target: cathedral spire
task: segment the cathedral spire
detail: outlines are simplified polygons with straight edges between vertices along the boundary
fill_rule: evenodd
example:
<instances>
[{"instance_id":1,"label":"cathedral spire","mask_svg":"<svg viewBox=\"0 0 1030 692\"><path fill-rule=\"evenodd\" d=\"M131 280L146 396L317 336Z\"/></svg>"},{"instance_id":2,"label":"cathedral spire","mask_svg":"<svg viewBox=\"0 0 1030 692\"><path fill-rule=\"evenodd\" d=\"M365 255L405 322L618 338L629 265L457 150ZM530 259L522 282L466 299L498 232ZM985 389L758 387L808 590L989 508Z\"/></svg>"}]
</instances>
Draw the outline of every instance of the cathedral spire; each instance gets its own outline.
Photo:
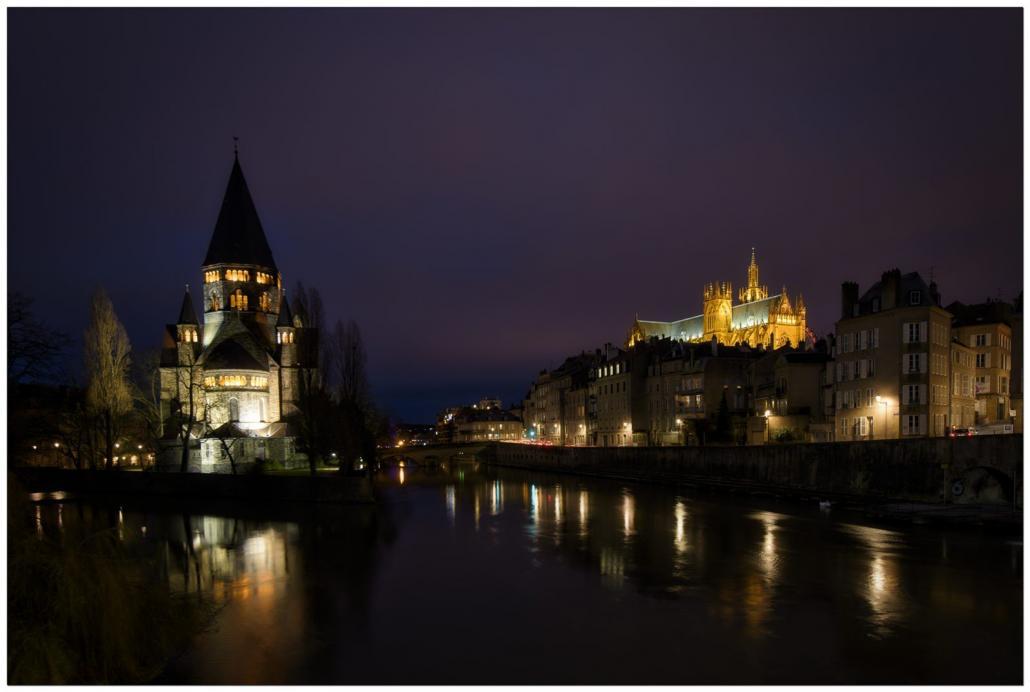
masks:
<instances>
[{"instance_id":1,"label":"cathedral spire","mask_svg":"<svg viewBox=\"0 0 1030 692\"><path fill-rule=\"evenodd\" d=\"M203 266L218 264L241 264L265 267L276 272L277 268L265 235L241 167L236 149L233 165L220 211Z\"/></svg>"},{"instance_id":2,"label":"cathedral spire","mask_svg":"<svg viewBox=\"0 0 1030 692\"><path fill-rule=\"evenodd\" d=\"M739 298L742 303L757 301L768 297L768 291L766 287L759 285L759 270L757 262L755 247L752 247L751 258L747 273L747 285L746 289L741 289L739 293Z\"/></svg>"}]
</instances>

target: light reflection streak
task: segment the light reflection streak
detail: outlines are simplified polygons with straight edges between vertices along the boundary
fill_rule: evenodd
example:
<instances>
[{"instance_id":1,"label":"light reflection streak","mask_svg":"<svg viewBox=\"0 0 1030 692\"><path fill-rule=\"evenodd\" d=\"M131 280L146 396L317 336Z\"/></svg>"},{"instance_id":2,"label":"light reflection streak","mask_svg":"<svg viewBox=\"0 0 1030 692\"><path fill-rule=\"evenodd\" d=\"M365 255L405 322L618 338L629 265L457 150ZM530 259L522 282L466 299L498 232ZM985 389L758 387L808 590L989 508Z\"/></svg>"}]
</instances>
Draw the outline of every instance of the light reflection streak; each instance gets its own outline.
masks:
<instances>
[{"instance_id":1,"label":"light reflection streak","mask_svg":"<svg viewBox=\"0 0 1030 692\"><path fill-rule=\"evenodd\" d=\"M579 535L585 537L588 533L589 496L587 490L580 490L579 495Z\"/></svg>"},{"instance_id":2,"label":"light reflection streak","mask_svg":"<svg viewBox=\"0 0 1030 692\"><path fill-rule=\"evenodd\" d=\"M901 534L887 530L855 525L845 525L844 529L863 543L867 549L869 560L868 572L862 590L871 610L870 622L873 627L874 636L880 638L891 634L893 630L906 616L904 596L900 584L900 576L897 562L895 558L896 551L901 545Z\"/></svg>"},{"instance_id":3,"label":"light reflection streak","mask_svg":"<svg viewBox=\"0 0 1030 692\"><path fill-rule=\"evenodd\" d=\"M446 510L447 516L452 526L455 524L455 485L449 485L446 489Z\"/></svg>"},{"instance_id":4,"label":"light reflection streak","mask_svg":"<svg viewBox=\"0 0 1030 692\"><path fill-rule=\"evenodd\" d=\"M623 521L623 534L626 539L630 538L635 532L634 524L635 520L635 502L631 493L628 489L623 491L622 515Z\"/></svg>"},{"instance_id":5,"label":"light reflection streak","mask_svg":"<svg viewBox=\"0 0 1030 692\"><path fill-rule=\"evenodd\" d=\"M37 537L42 538L43 536L43 526L42 521L41 506L37 505L35 509L35 521L36 531Z\"/></svg>"},{"instance_id":6,"label":"light reflection streak","mask_svg":"<svg viewBox=\"0 0 1030 692\"><path fill-rule=\"evenodd\" d=\"M685 534L685 526L687 514L685 504L681 501L677 501L675 505L675 539L674 544L677 554L682 555L686 550L687 545Z\"/></svg>"}]
</instances>

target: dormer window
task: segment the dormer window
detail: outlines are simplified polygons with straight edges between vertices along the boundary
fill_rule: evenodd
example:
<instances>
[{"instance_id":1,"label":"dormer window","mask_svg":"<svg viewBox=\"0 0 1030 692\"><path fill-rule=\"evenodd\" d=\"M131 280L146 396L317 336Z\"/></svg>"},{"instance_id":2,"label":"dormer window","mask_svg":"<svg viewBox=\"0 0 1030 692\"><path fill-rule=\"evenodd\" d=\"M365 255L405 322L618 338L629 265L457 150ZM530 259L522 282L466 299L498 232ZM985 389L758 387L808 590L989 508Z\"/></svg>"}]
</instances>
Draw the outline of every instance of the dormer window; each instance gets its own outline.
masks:
<instances>
[{"instance_id":1,"label":"dormer window","mask_svg":"<svg viewBox=\"0 0 1030 692\"><path fill-rule=\"evenodd\" d=\"M879 297L874 297L871 302L871 309L873 313L879 312L881 305Z\"/></svg>"},{"instance_id":2,"label":"dormer window","mask_svg":"<svg viewBox=\"0 0 1030 692\"><path fill-rule=\"evenodd\" d=\"M921 305L921 291L909 291L909 305Z\"/></svg>"}]
</instances>

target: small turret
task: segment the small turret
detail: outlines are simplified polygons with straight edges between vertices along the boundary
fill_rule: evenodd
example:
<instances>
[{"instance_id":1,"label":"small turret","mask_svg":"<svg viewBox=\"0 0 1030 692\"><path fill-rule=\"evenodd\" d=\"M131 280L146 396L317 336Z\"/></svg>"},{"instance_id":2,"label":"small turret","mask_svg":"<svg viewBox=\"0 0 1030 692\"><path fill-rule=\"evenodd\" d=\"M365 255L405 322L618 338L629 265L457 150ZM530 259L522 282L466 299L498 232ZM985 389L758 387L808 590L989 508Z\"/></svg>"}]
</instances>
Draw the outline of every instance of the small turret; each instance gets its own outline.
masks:
<instances>
[{"instance_id":1,"label":"small turret","mask_svg":"<svg viewBox=\"0 0 1030 692\"><path fill-rule=\"evenodd\" d=\"M178 319L176 323L177 339L179 343L195 343L199 341L199 326L188 284L187 283Z\"/></svg>"}]
</instances>

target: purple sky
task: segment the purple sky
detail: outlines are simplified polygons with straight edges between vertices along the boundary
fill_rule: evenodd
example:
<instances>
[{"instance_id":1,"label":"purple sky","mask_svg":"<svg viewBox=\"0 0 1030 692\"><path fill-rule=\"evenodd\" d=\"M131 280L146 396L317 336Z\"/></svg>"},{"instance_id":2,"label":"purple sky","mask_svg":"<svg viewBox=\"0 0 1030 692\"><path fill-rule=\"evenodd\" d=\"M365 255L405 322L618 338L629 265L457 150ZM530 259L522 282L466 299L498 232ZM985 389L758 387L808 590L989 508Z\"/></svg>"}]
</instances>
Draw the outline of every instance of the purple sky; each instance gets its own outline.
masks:
<instances>
[{"instance_id":1,"label":"purple sky","mask_svg":"<svg viewBox=\"0 0 1030 692\"><path fill-rule=\"evenodd\" d=\"M633 318L674 319L700 313L702 284L715 279L743 283L752 244L757 250L764 284L806 296L810 325L820 336L833 330L842 280L857 280L863 289L889 267L935 273L945 302L1014 296L1022 287L1022 10L525 9L83 10L9 9L9 289L27 292L50 324L80 337L92 286L106 286L137 350L158 345L163 324L176 318L184 283L200 284L200 268L232 162L232 135L240 136L241 162L287 287L299 279L322 290L329 316L356 319L365 335L373 386L386 409L408 420L430 420L438 408L492 394L511 402L524 394L534 374L573 353L623 340Z\"/></svg>"}]
</instances>

